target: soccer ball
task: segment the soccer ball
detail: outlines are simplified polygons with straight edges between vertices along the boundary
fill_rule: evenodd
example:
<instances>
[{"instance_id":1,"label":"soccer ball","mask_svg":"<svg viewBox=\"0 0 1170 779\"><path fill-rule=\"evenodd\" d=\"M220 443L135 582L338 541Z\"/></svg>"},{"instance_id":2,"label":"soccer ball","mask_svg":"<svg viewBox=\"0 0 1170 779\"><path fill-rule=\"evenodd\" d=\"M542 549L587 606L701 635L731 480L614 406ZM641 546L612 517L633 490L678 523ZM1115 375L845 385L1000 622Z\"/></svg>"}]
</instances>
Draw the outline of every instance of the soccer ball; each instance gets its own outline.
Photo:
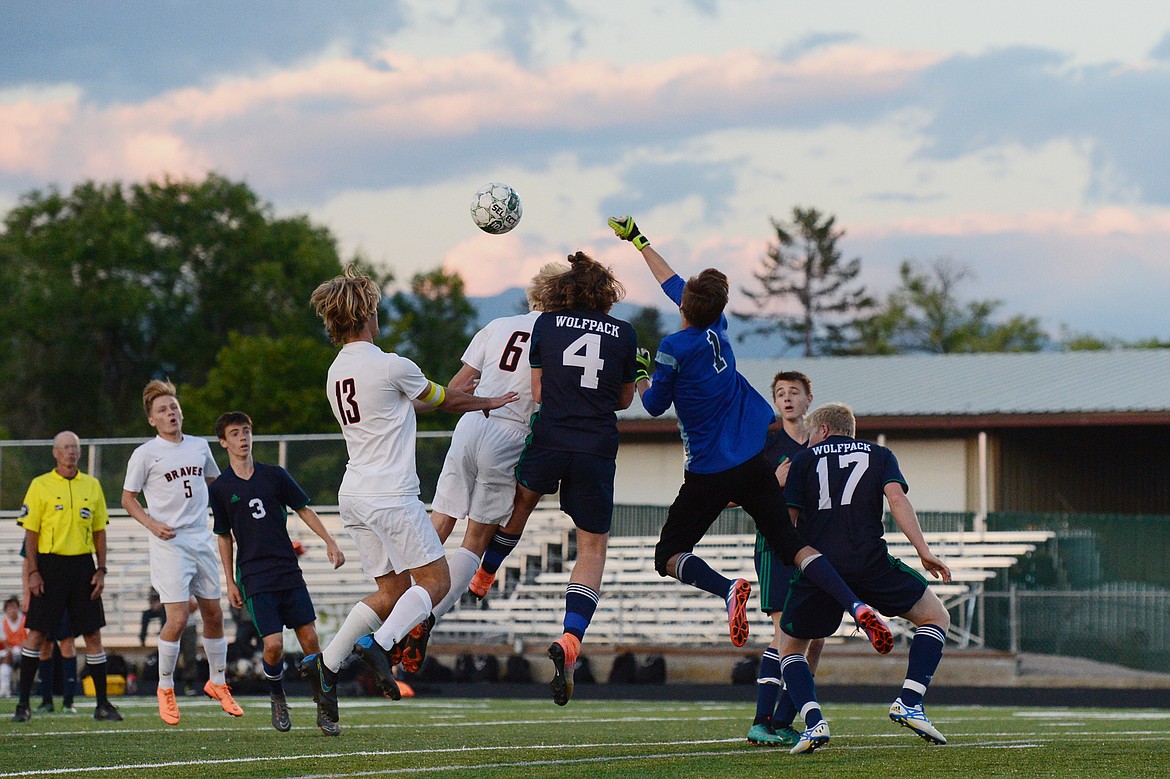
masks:
<instances>
[{"instance_id":1,"label":"soccer ball","mask_svg":"<svg viewBox=\"0 0 1170 779\"><path fill-rule=\"evenodd\" d=\"M519 197L513 188L505 184L493 182L481 187L475 194L470 206L470 212L473 220L480 229L491 234L503 234L513 229L520 221L523 211Z\"/></svg>"}]
</instances>

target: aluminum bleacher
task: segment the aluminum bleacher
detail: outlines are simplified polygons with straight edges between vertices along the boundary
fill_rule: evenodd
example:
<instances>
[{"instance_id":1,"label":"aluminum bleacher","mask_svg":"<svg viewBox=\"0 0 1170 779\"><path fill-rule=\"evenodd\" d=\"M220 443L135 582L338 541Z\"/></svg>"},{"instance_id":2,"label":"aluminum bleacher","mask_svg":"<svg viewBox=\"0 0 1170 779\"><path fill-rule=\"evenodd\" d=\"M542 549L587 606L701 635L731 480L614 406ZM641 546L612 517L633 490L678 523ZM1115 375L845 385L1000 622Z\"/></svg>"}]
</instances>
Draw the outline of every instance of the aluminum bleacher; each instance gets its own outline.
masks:
<instances>
[{"instance_id":1,"label":"aluminum bleacher","mask_svg":"<svg viewBox=\"0 0 1170 779\"><path fill-rule=\"evenodd\" d=\"M513 644L518 641L550 640L561 634L565 587L575 554L571 520L557 509L541 507L534 512L525 533L484 602L467 595L436 628L433 639L436 644ZM658 576L653 567L653 549L657 539L652 536L616 536L611 538L599 605L589 632L590 643L727 646L726 610L719 599L671 579ZM955 580L947 585L929 578L931 587L953 613L949 639L962 646L983 644L979 606L986 582L1052 537L1049 531L939 532L926 534L933 550L951 566ZM137 647L140 619L150 591L147 532L120 510L112 511L108 531L107 626L103 631L104 644L111 649ZM347 556L346 565L334 571L326 557L323 543L291 514L289 532L307 548L300 564L318 611L318 631L327 640L356 602L373 590L372 581L362 572L355 544L341 526L336 506L317 507L317 511ZM755 584L753 534L709 534L695 551L726 576L742 576ZM1 512L0 517L0 595L20 593L20 546L24 531L14 522L15 512ZM759 611L755 593L748 612L753 645L771 639L771 620ZM899 533L886 533L892 554L918 569L918 556ZM866 641L847 617L837 635L846 641ZM449 552L458 547L464 531L460 523L446 544ZM896 634L908 635L909 625L891 622ZM147 646L155 644L153 630Z\"/></svg>"}]
</instances>

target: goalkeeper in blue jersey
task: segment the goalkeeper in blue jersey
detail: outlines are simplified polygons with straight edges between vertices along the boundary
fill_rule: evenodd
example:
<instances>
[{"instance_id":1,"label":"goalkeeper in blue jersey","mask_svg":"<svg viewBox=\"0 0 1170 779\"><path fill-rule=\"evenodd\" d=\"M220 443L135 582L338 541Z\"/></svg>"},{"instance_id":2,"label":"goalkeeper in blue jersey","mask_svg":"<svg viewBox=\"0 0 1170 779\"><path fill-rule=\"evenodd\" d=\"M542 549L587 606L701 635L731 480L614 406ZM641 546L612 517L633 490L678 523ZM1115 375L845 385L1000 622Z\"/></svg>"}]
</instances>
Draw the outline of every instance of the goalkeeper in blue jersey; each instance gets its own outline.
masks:
<instances>
[{"instance_id":1,"label":"goalkeeper in blue jersey","mask_svg":"<svg viewBox=\"0 0 1170 779\"><path fill-rule=\"evenodd\" d=\"M826 558L802 541L789 518L781 489L763 452L767 430L774 417L770 404L737 372L724 314L729 288L727 277L717 269L707 269L684 282L650 244L630 216L608 220L618 237L634 243L666 295L681 309L682 329L662 339L653 364L645 352L638 355L642 368L635 383L646 412L658 417L674 404L686 455L684 482L669 512L655 549L655 568L661 576L670 576L726 600L731 642L743 647L748 635L746 608L752 587L745 579L728 580L692 551L728 503L737 503L752 517L759 530L783 563L797 565L803 575L833 597L857 621L879 653L889 653L894 637L881 618L852 592Z\"/></svg>"}]
</instances>

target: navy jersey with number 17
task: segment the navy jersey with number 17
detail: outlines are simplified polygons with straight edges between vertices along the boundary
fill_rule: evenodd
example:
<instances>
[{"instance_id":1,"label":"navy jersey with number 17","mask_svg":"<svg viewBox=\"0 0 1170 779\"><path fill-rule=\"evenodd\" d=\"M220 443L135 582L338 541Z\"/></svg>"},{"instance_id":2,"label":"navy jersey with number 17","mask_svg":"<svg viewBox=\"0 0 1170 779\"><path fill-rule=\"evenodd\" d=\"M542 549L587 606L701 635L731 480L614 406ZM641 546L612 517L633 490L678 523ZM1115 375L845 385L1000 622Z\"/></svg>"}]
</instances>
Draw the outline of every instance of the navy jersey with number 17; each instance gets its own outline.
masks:
<instances>
[{"instance_id":1,"label":"navy jersey with number 17","mask_svg":"<svg viewBox=\"0 0 1170 779\"><path fill-rule=\"evenodd\" d=\"M887 566L888 548L883 537L884 491L886 483L897 482L909 491L893 452L877 444L839 435L835 435L794 455L784 492L787 505L801 510L798 529L807 543L823 553L844 578Z\"/></svg>"},{"instance_id":2,"label":"navy jersey with number 17","mask_svg":"<svg viewBox=\"0 0 1170 779\"><path fill-rule=\"evenodd\" d=\"M529 358L531 366L542 370L541 405L532 422L533 441L543 447L561 451L582 452L616 458L618 443L615 411L624 385L633 382L635 373L636 334L630 323L597 311L583 310L562 310L542 313L534 324Z\"/></svg>"}]
</instances>

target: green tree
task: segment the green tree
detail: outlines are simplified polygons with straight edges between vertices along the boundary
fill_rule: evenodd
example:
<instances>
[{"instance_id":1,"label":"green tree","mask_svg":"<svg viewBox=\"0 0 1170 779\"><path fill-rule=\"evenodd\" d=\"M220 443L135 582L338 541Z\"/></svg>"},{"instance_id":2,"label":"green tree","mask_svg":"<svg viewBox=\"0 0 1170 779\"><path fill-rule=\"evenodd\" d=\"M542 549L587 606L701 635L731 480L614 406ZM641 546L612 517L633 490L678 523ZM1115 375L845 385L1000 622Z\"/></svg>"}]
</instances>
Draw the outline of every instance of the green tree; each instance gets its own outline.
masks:
<instances>
[{"instance_id":1,"label":"green tree","mask_svg":"<svg viewBox=\"0 0 1170 779\"><path fill-rule=\"evenodd\" d=\"M662 320L662 312L658 309L651 306L645 306L638 309L629 322L634 326L637 336L638 347L647 349L651 355L655 354L659 343L665 335L664 326Z\"/></svg>"},{"instance_id":2,"label":"green tree","mask_svg":"<svg viewBox=\"0 0 1170 779\"><path fill-rule=\"evenodd\" d=\"M321 337L321 325L306 302L315 285L341 270L334 237L302 216L279 219L247 186L213 174L201 181L166 179L138 184L84 182L67 193L52 189L27 193L5 216L0 241L0 284L6 297L0 311L0 367L8 385L0 400L0 421L18 437L46 437L67 426L88 437L143 433L139 397L147 379L166 376L187 387L204 383L229 335Z\"/></svg>"},{"instance_id":3,"label":"green tree","mask_svg":"<svg viewBox=\"0 0 1170 779\"><path fill-rule=\"evenodd\" d=\"M456 272L449 273L440 268L412 276L410 292L397 292L387 301L390 314L388 331L380 341L380 345L414 361L431 380L444 385L460 368L462 354L475 332L477 311L465 295L463 278ZM453 424L450 414L440 412L420 417L419 427L431 429L447 427Z\"/></svg>"},{"instance_id":4,"label":"green tree","mask_svg":"<svg viewBox=\"0 0 1170 779\"><path fill-rule=\"evenodd\" d=\"M845 231L835 226L835 216L822 215L817 209L793 207L791 225L771 219L778 240L769 248L759 270L752 274L758 285L756 289L740 288L754 306L750 310L732 312L738 318L755 324L737 338L741 341L751 335L780 335L789 346L800 346L805 356L842 353L850 350L856 318L875 304L862 285L855 284L861 268L860 258L843 261L838 244Z\"/></svg>"},{"instance_id":5,"label":"green tree","mask_svg":"<svg viewBox=\"0 0 1170 779\"><path fill-rule=\"evenodd\" d=\"M301 336L248 336L232 333L217 355L216 363L201 386L180 386L187 430L204 435L212 434L217 417L228 410L242 410L253 418L258 434L317 433L331 431L336 425L327 401L326 382L328 369L337 351L321 338Z\"/></svg>"},{"instance_id":6,"label":"green tree","mask_svg":"<svg viewBox=\"0 0 1170 779\"><path fill-rule=\"evenodd\" d=\"M857 352L862 354L1016 352L1039 351L1049 343L1049 338L1041 328L1038 319L1017 315L1000 320L994 318L1003 302L995 300L959 301L956 289L970 277L969 269L945 259L937 259L927 270L921 270L911 261L905 261L899 266L900 286L890 293L874 315L858 323Z\"/></svg>"}]
</instances>

